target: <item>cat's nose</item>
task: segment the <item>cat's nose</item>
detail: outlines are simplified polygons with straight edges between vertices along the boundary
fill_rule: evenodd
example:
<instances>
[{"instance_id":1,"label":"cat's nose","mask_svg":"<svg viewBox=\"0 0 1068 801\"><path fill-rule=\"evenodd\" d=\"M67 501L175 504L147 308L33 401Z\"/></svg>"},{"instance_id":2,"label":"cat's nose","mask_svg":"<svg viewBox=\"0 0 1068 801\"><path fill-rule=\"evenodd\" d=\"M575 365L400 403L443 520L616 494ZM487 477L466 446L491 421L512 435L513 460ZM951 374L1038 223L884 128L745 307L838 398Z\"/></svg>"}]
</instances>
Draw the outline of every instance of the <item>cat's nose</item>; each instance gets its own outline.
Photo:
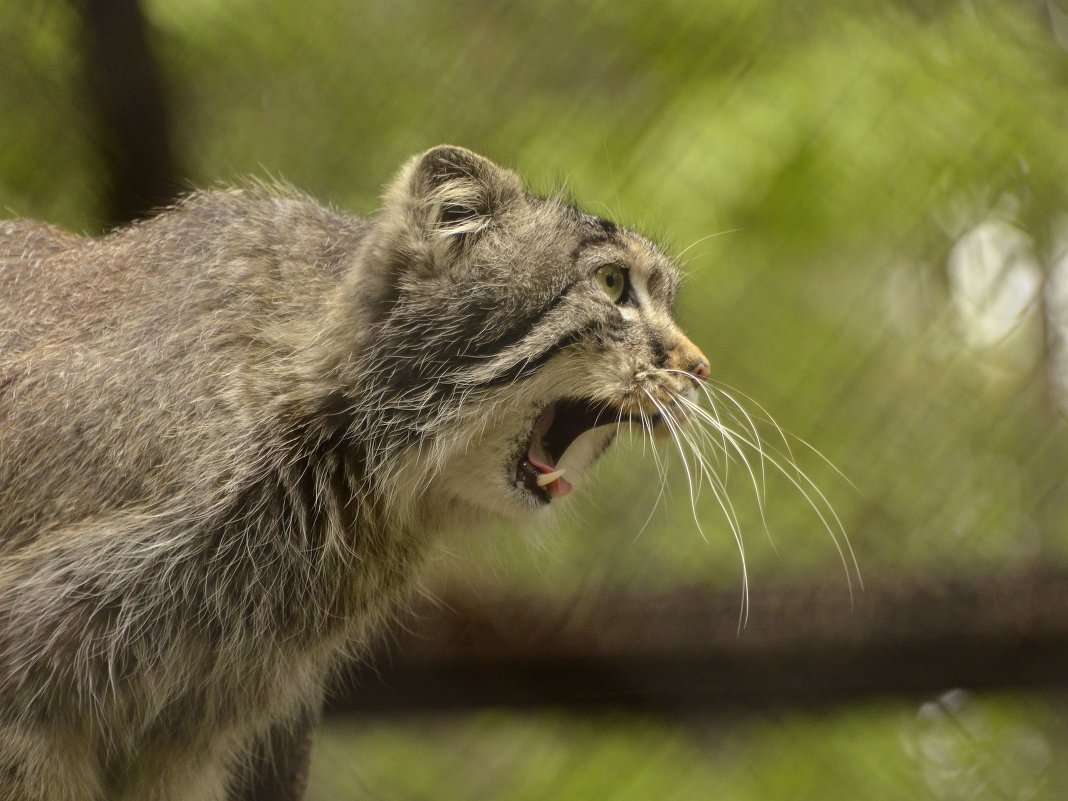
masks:
<instances>
[{"instance_id":1,"label":"cat's nose","mask_svg":"<svg viewBox=\"0 0 1068 801\"><path fill-rule=\"evenodd\" d=\"M708 360L702 355L695 360L687 370L693 376L702 381L707 380L710 376L710 366Z\"/></svg>"},{"instance_id":2,"label":"cat's nose","mask_svg":"<svg viewBox=\"0 0 1068 801\"><path fill-rule=\"evenodd\" d=\"M683 334L678 331L676 344L668 352L668 361L670 366L678 370L684 371L697 381L704 381L710 377L710 366L707 359L698 347Z\"/></svg>"}]
</instances>

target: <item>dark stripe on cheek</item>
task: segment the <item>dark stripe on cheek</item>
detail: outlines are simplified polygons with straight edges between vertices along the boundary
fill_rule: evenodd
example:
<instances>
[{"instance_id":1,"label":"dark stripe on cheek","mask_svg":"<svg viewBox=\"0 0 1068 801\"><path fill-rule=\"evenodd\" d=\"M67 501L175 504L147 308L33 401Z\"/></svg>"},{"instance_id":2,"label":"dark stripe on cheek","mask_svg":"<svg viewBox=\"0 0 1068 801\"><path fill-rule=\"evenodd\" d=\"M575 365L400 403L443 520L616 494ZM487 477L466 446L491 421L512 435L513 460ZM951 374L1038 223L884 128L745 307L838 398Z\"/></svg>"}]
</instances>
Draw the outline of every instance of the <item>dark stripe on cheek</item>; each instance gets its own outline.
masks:
<instances>
[{"instance_id":1,"label":"dark stripe on cheek","mask_svg":"<svg viewBox=\"0 0 1068 801\"><path fill-rule=\"evenodd\" d=\"M501 329L486 328L486 324L491 321L494 313L501 313L496 309L489 311L475 310L467 317L461 337L466 343L457 355L461 358L482 358L495 355L522 340L550 313L568 296L574 285L570 284L533 313L511 322L507 328Z\"/></svg>"},{"instance_id":2,"label":"dark stripe on cheek","mask_svg":"<svg viewBox=\"0 0 1068 801\"><path fill-rule=\"evenodd\" d=\"M567 286L540 307L517 319L508 319L496 298L473 296L455 303L442 312L448 317L443 320L441 314L434 316L423 308L398 314L399 319L422 319L425 323L416 327L383 325L376 339L382 352L391 354L381 373L384 383L383 389L389 396L401 398L407 394L433 388L438 396L448 395L462 381L461 377L469 365L483 362L520 343L540 324L543 318L565 300L573 286ZM504 322L504 326L493 325Z\"/></svg>"},{"instance_id":3,"label":"dark stripe on cheek","mask_svg":"<svg viewBox=\"0 0 1068 801\"><path fill-rule=\"evenodd\" d=\"M584 340L593 337L603 325L602 321L594 320L566 334L540 353L534 354L529 358L522 361L490 380L480 385L485 388L490 388L512 383L532 375L538 371L551 359L563 350Z\"/></svg>"}]
</instances>

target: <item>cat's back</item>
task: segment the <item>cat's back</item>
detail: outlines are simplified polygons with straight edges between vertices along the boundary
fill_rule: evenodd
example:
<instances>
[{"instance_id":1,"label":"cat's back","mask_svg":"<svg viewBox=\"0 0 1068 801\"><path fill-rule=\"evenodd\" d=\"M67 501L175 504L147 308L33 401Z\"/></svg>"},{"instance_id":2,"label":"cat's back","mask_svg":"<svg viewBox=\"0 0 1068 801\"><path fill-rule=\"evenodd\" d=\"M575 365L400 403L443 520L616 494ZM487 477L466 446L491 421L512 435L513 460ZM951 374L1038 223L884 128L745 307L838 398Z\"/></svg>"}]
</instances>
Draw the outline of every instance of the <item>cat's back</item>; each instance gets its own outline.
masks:
<instances>
[{"instance_id":1,"label":"cat's back","mask_svg":"<svg viewBox=\"0 0 1068 801\"><path fill-rule=\"evenodd\" d=\"M52 269L52 263L68 255L77 264L77 254L90 244L90 240L65 231L57 227L33 220L10 219L0 221L0 352L10 354L26 347L32 331L40 326L43 308L46 304L50 288L58 283L66 283L69 277L61 271Z\"/></svg>"},{"instance_id":2,"label":"cat's back","mask_svg":"<svg viewBox=\"0 0 1068 801\"><path fill-rule=\"evenodd\" d=\"M19 265L29 263L59 252L74 248L84 243L86 239L51 225L34 220L22 219L0 219L0 270L5 279L15 276L9 271L17 269Z\"/></svg>"},{"instance_id":3,"label":"cat's back","mask_svg":"<svg viewBox=\"0 0 1068 801\"><path fill-rule=\"evenodd\" d=\"M256 431L271 429L264 405L281 382L276 376L302 340L315 334L300 327L319 317L340 272L358 248L365 224L361 219L337 214L296 193L257 188L196 193L159 215L96 238L81 237L35 221L0 221L0 501L36 519L60 517L53 507L80 509L128 504L170 488L210 480L223 452L239 463L270 444L255 442ZM0 512L0 539L23 523Z\"/></svg>"},{"instance_id":4,"label":"cat's back","mask_svg":"<svg viewBox=\"0 0 1068 801\"><path fill-rule=\"evenodd\" d=\"M34 220L0 220L0 322L8 336L17 328L24 336L2 343L8 353L28 347L27 337L60 337L77 331L83 339L101 326L112 332L149 320L156 331L175 318L190 323L190 314L231 312L246 319L256 312L264 313L320 301L358 246L368 223L360 218L335 212L286 187L256 185L238 189L196 192L150 218L97 237L80 236Z\"/></svg>"}]
</instances>

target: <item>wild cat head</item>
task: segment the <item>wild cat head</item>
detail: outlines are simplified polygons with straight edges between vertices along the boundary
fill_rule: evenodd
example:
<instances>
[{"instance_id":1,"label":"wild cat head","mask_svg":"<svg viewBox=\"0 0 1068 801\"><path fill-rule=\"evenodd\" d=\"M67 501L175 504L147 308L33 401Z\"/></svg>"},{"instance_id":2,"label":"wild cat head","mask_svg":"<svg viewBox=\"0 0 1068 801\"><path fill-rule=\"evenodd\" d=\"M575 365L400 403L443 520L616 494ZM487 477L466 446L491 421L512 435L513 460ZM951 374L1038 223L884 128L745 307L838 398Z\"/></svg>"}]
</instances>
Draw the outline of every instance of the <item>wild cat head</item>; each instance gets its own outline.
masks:
<instances>
[{"instance_id":1,"label":"wild cat head","mask_svg":"<svg viewBox=\"0 0 1068 801\"><path fill-rule=\"evenodd\" d=\"M425 465L417 485L474 507L513 516L550 507L579 488L586 472L623 427L658 435L678 426L695 407L699 384L710 375L707 359L674 322L671 310L680 279L671 262L647 239L560 201L528 194L516 175L469 151L443 145L410 160L393 184L366 248L374 273L363 277L363 292L375 306L364 350L372 361L369 406L383 451L403 448L409 464Z\"/></svg>"}]
</instances>

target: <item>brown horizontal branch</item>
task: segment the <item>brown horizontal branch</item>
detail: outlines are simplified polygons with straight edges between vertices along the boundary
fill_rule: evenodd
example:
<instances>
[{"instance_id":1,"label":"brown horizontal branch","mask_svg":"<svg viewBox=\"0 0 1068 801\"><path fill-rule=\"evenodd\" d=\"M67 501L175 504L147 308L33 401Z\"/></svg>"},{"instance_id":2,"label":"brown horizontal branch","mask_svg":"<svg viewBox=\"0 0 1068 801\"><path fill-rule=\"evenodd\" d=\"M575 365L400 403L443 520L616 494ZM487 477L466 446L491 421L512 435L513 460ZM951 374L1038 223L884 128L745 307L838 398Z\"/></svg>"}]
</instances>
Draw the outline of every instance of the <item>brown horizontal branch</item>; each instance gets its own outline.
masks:
<instances>
[{"instance_id":1,"label":"brown horizontal branch","mask_svg":"<svg viewBox=\"0 0 1068 801\"><path fill-rule=\"evenodd\" d=\"M958 686L975 690L1068 687L1068 576L1041 572L1024 574L914 583L884 583L855 594L852 602L841 583L755 591L746 628L738 631L739 593L690 588L657 595L619 594L568 602L539 598L478 599L458 591L445 592L437 604L419 604L370 661L354 667L343 692L333 702L331 711L378 713L487 706L622 706L701 713L790 704L824 705L877 696L930 694Z\"/></svg>"}]
</instances>

